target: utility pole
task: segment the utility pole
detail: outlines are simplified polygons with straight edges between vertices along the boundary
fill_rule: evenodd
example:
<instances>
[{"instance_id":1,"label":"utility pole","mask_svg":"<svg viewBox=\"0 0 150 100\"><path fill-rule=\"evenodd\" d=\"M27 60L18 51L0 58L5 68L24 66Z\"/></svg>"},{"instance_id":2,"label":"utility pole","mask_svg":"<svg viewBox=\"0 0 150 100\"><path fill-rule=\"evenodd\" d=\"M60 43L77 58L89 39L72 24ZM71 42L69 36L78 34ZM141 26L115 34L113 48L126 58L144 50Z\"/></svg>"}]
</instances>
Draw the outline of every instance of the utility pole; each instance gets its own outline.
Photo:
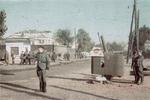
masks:
<instances>
[{"instance_id":1,"label":"utility pole","mask_svg":"<svg viewBox=\"0 0 150 100\"><path fill-rule=\"evenodd\" d=\"M74 39L75 51L75 60L77 58L76 45L76 28L74 28Z\"/></svg>"},{"instance_id":2,"label":"utility pole","mask_svg":"<svg viewBox=\"0 0 150 100\"><path fill-rule=\"evenodd\" d=\"M131 24L130 29L129 41L128 48L127 59L127 64L128 62L130 54L132 57L133 52L136 51L138 52L139 50L139 9L137 12L137 0L134 0L134 2L132 16ZM134 32L133 29L133 24L134 26Z\"/></svg>"},{"instance_id":3,"label":"utility pole","mask_svg":"<svg viewBox=\"0 0 150 100\"><path fill-rule=\"evenodd\" d=\"M132 34L133 30L133 25L135 13L135 3L133 6L132 17L131 21L130 30L129 39L128 46L127 59L127 64L129 60L129 55L130 55L132 50L130 52L130 49L132 49L133 42L132 39L133 41L133 32Z\"/></svg>"},{"instance_id":4,"label":"utility pole","mask_svg":"<svg viewBox=\"0 0 150 100\"><path fill-rule=\"evenodd\" d=\"M137 6L137 2L138 1L134 0L135 8L135 32L136 38L135 36L136 40L136 50L139 51L139 42L138 39L139 41L138 37L139 39L138 35L139 37L138 32L138 21L139 23L138 19L138 15Z\"/></svg>"},{"instance_id":5,"label":"utility pole","mask_svg":"<svg viewBox=\"0 0 150 100\"><path fill-rule=\"evenodd\" d=\"M101 47L101 44L100 35L98 31L97 35L98 33L98 37L100 45Z\"/></svg>"},{"instance_id":6,"label":"utility pole","mask_svg":"<svg viewBox=\"0 0 150 100\"><path fill-rule=\"evenodd\" d=\"M98 35L98 39L99 37L100 46L102 44L104 52L108 52L105 42L103 36L100 36L99 32L97 33Z\"/></svg>"}]
</instances>

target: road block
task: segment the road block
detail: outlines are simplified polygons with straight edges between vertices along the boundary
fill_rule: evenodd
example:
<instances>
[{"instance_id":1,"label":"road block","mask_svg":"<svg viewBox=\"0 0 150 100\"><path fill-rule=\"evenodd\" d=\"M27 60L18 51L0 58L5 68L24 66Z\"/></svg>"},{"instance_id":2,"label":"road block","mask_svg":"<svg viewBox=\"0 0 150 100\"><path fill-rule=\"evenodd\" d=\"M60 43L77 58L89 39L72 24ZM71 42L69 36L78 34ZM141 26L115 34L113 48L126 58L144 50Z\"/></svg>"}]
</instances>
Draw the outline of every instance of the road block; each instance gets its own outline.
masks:
<instances>
[{"instance_id":1,"label":"road block","mask_svg":"<svg viewBox=\"0 0 150 100\"><path fill-rule=\"evenodd\" d=\"M124 58L122 53L118 53L106 52L108 53L104 53L104 57L96 56L92 56L91 59L91 73L94 74L98 74L106 76L110 76L114 77L115 76L119 77L123 76L124 72Z\"/></svg>"}]
</instances>

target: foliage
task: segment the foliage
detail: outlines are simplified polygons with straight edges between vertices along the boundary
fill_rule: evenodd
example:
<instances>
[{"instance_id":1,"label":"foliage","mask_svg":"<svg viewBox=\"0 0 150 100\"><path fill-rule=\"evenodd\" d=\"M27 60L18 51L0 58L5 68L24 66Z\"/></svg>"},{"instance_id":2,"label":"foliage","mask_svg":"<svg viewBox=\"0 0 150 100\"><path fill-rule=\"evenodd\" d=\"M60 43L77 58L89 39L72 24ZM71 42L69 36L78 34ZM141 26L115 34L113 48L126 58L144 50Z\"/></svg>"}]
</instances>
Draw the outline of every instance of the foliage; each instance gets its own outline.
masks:
<instances>
[{"instance_id":1,"label":"foliage","mask_svg":"<svg viewBox=\"0 0 150 100\"><path fill-rule=\"evenodd\" d=\"M2 38L2 37L5 33L7 29L6 25L5 24L6 20L5 22L6 16L6 14L4 10L2 11L0 11L0 38Z\"/></svg>"},{"instance_id":2,"label":"foliage","mask_svg":"<svg viewBox=\"0 0 150 100\"><path fill-rule=\"evenodd\" d=\"M109 51L123 51L125 46L125 44L121 43L113 42L111 43L107 43L107 47Z\"/></svg>"},{"instance_id":3,"label":"foliage","mask_svg":"<svg viewBox=\"0 0 150 100\"><path fill-rule=\"evenodd\" d=\"M88 33L83 29L79 29L76 37L77 38L78 50L79 52L86 51L90 51L92 49L93 45L92 41L91 43L91 37L90 39L89 33Z\"/></svg>"},{"instance_id":4,"label":"foliage","mask_svg":"<svg viewBox=\"0 0 150 100\"><path fill-rule=\"evenodd\" d=\"M150 40L150 28L145 26L145 25L139 29L139 41L140 49L143 49L144 47L145 42L148 40Z\"/></svg>"},{"instance_id":5,"label":"foliage","mask_svg":"<svg viewBox=\"0 0 150 100\"><path fill-rule=\"evenodd\" d=\"M70 30L66 29L58 29L56 33L54 34L55 36L55 40L59 43L63 45L69 46L73 41L73 38L71 33Z\"/></svg>"}]
</instances>

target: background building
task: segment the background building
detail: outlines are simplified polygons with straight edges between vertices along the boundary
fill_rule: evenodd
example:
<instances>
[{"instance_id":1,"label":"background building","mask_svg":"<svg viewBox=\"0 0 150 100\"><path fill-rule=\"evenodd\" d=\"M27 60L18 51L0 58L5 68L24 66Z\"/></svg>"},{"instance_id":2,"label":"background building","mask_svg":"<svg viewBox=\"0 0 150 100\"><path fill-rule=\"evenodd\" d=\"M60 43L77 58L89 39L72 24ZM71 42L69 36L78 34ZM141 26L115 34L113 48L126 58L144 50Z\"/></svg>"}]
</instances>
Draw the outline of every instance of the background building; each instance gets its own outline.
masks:
<instances>
[{"instance_id":1,"label":"background building","mask_svg":"<svg viewBox=\"0 0 150 100\"><path fill-rule=\"evenodd\" d=\"M15 56L15 60L16 62L20 61L20 55L23 50L25 52L26 51L30 52L28 51L36 52L36 51L38 47L38 46L42 45L46 47L45 48L48 50L46 51L52 51L53 49L54 42L51 31L42 31L32 30L28 30L26 31L18 32L13 34L9 36L5 39L6 49L7 53L8 51L9 56L9 60L11 63L11 54L12 52Z\"/></svg>"}]
</instances>

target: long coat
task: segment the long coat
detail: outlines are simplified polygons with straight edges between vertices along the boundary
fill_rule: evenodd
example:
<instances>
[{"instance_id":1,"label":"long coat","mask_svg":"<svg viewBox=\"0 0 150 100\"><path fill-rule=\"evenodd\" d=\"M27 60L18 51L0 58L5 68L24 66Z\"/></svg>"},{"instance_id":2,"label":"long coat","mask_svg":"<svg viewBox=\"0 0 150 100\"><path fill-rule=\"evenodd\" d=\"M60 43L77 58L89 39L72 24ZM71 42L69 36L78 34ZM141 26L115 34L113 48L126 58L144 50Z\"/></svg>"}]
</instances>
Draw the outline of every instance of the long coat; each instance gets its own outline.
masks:
<instances>
[{"instance_id":1,"label":"long coat","mask_svg":"<svg viewBox=\"0 0 150 100\"><path fill-rule=\"evenodd\" d=\"M37 68L41 70L45 70L50 67L50 60L49 56L46 52L40 53L38 52L36 56L37 64Z\"/></svg>"}]
</instances>

